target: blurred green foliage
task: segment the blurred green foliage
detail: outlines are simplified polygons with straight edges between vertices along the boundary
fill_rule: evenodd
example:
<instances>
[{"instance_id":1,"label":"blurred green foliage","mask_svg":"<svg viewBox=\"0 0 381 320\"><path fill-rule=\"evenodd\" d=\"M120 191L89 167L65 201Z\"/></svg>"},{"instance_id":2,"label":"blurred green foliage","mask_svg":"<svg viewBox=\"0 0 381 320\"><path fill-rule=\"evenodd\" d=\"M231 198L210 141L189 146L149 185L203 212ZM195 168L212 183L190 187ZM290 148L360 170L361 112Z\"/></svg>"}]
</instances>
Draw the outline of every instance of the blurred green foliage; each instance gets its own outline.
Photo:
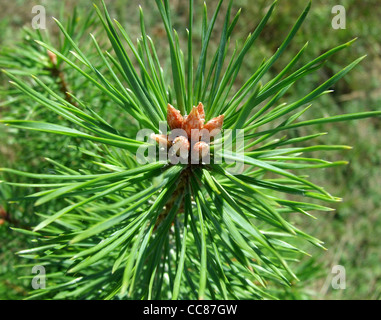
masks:
<instances>
[{"instance_id":1,"label":"blurred green foliage","mask_svg":"<svg viewBox=\"0 0 381 320\"><path fill-rule=\"evenodd\" d=\"M314 183L325 185L328 191L344 199L334 213L319 213L317 222L305 226L308 220L298 216L293 217L295 223L314 236L324 241L327 252L311 247L305 249L314 255L298 264L298 275L302 281L292 289L278 293L279 297L286 299L381 299L381 248L379 241L381 234L381 143L379 137L381 124L379 119L368 120L325 126L323 130L329 131L329 135L323 137L320 142L326 144L348 144L355 148L340 156L350 161L349 166L327 169L311 179ZM334 30L331 25L332 16L331 10L337 1L325 0L315 0L312 5L310 14L292 45L269 73L269 77L276 75L303 45L309 41L303 60L308 61L330 48L358 37L357 41L347 50L334 56L320 72L290 89L290 95L297 97L313 89L355 58L367 54L367 58L335 86L332 94L323 96L304 116L308 118L308 112L313 112L315 117L345 113L378 110L381 102L381 48L379 20L381 9L377 0L358 1L352 0L339 1L346 9L346 29ZM24 297L30 280L21 278L30 275L31 268L14 268L24 262L16 257L14 253L28 246L30 238L13 232L10 228L16 224L34 225L34 209L27 203L9 204L5 199L16 198L28 192L0 184L0 206L13 218L0 225L0 299L19 299ZM40 171L49 169L49 164L44 162L46 157L70 163L73 154L67 154L66 141L31 133L7 131L0 127L0 167L11 167L19 170ZM60 1L36 1L20 0L11 2L0 0L0 48L11 46L21 39L21 26L30 27L32 17L31 8L36 4L45 5L48 16L59 16L60 9L66 17L71 14L74 6L86 9L82 12L91 11L91 1L66 1L63 9ZM276 50L305 5L305 0L281 0L278 5L275 13L243 68L248 70L247 75L267 56L271 55ZM141 4L145 11L149 28L148 32L157 43L166 37L155 7L147 0L106 0L112 15L118 18L132 35L139 32L138 4ZM242 14L234 36L235 40L242 42L272 1L262 0L255 1L235 0L233 7L235 12L242 7ZM0 102L0 118L8 115L24 117L35 115L35 111L22 106L20 102L5 101L2 95ZM343 265L346 270L346 290L334 290L331 285L332 274L331 270L334 265ZM175 25L187 25L187 1L173 0L172 13ZM120 121L117 114L104 112L115 121ZM217 0L207 0L208 6L213 9ZM199 5L197 15L202 12L202 1L195 2ZM215 37L210 46L217 45L220 37ZM302 134L314 133L316 129L312 127ZM179 36L185 38L185 29ZM0 82L4 84L5 80L1 75ZM53 42L56 34L52 29ZM244 82L246 78L237 79Z\"/></svg>"}]
</instances>

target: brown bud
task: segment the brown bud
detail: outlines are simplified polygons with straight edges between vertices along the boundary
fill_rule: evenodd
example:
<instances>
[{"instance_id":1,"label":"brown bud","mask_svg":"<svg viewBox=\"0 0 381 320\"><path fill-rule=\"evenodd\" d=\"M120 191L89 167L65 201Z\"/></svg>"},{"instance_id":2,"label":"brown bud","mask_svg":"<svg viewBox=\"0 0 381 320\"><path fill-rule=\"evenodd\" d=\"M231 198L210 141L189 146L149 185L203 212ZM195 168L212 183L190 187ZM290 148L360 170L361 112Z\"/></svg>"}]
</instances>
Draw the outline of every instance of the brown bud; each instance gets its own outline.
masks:
<instances>
[{"instance_id":1,"label":"brown bud","mask_svg":"<svg viewBox=\"0 0 381 320\"><path fill-rule=\"evenodd\" d=\"M223 123L224 119L224 115L221 115L217 117L212 119L203 126L203 129L207 129L210 132L217 129L217 130L221 130Z\"/></svg>"},{"instance_id":2,"label":"brown bud","mask_svg":"<svg viewBox=\"0 0 381 320\"><path fill-rule=\"evenodd\" d=\"M179 110L175 109L172 105L168 104L167 111L167 121L169 126L171 130L176 129L181 129L183 125L184 120Z\"/></svg>"},{"instance_id":3,"label":"brown bud","mask_svg":"<svg viewBox=\"0 0 381 320\"><path fill-rule=\"evenodd\" d=\"M204 107L202 103L200 102L197 108L199 114L201 119L204 121L205 121L205 116Z\"/></svg>"},{"instance_id":4,"label":"brown bud","mask_svg":"<svg viewBox=\"0 0 381 320\"><path fill-rule=\"evenodd\" d=\"M173 141L173 146L176 151L176 154L184 159L188 157L190 146L190 144L187 138L183 136L178 136L180 137L176 137Z\"/></svg>"},{"instance_id":5,"label":"brown bud","mask_svg":"<svg viewBox=\"0 0 381 320\"><path fill-rule=\"evenodd\" d=\"M193 106L192 110L185 120L182 128L187 133L188 137L188 139L191 139L191 134L193 129L201 130L204 121L202 120L198 111L198 108L194 107Z\"/></svg>"},{"instance_id":6,"label":"brown bud","mask_svg":"<svg viewBox=\"0 0 381 320\"><path fill-rule=\"evenodd\" d=\"M50 60L55 67L57 64L57 58L56 54L55 54L49 50L47 50L47 53Z\"/></svg>"},{"instance_id":7,"label":"brown bud","mask_svg":"<svg viewBox=\"0 0 381 320\"><path fill-rule=\"evenodd\" d=\"M168 139L166 135L158 134L152 134L151 137L154 140L161 146L163 146L167 145L169 147L171 146L171 142Z\"/></svg>"},{"instance_id":8,"label":"brown bud","mask_svg":"<svg viewBox=\"0 0 381 320\"><path fill-rule=\"evenodd\" d=\"M206 142L200 141L195 144L192 149L192 158L195 159L199 158L200 159L206 157L209 152L209 146Z\"/></svg>"}]
</instances>

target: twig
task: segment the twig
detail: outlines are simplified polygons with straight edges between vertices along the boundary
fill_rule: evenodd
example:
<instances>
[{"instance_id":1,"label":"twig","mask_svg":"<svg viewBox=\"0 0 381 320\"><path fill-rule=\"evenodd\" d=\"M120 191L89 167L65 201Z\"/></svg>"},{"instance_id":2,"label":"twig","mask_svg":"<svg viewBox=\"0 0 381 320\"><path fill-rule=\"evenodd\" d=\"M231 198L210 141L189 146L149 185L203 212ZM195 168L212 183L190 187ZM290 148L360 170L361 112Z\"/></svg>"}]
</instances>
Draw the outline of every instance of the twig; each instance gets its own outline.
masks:
<instances>
[{"instance_id":1,"label":"twig","mask_svg":"<svg viewBox=\"0 0 381 320\"><path fill-rule=\"evenodd\" d=\"M25 229L32 229L28 226L26 226L22 224L22 222L17 219L13 218L9 212L5 211L5 209L1 207L0 208L0 225L5 224L3 223L7 222L15 227Z\"/></svg>"},{"instance_id":2,"label":"twig","mask_svg":"<svg viewBox=\"0 0 381 320\"><path fill-rule=\"evenodd\" d=\"M51 71L52 77L57 78L60 85L60 90L65 96L65 100L69 103L75 106L77 106L76 102L74 101L73 100L69 93L68 87L65 78L64 74L60 69L57 63L57 56L52 52L48 50L47 53L52 65Z\"/></svg>"}]
</instances>

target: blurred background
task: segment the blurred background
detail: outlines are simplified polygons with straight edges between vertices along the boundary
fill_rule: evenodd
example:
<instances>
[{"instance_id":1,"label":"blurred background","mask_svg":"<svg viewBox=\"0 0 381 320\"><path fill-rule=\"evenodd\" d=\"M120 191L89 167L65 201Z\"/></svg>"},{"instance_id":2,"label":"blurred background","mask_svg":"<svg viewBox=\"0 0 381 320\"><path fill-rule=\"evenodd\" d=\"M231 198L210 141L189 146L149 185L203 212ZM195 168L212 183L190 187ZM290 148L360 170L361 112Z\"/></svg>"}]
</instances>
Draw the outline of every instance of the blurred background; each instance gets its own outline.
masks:
<instances>
[{"instance_id":1,"label":"blurred background","mask_svg":"<svg viewBox=\"0 0 381 320\"><path fill-rule=\"evenodd\" d=\"M330 192L344 200L330 213L316 213L317 221L299 216L292 217L294 223L307 232L325 242L326 251L305 244L305 249L313 256L293 265L298 271L301 282L279 294L283 299L381 299L381 293L381 169L381 119L367 119L360 121L327 125L322 128L311 127L299 133L305 134L324 131L330 133L314 142L324 144L343 144L353 146L352 150L327 154L328 160L348 160L350 165L313 172L312 181L323 186ZM302 60L307 62L333 47L358 37L356 42L349 48L334 55L322 69L291 88L288 98L294 100L312 90L342 68L360 56L367 55L365 60L335 85L333 94L321 97L303 117L308 118L354 112L381 110L381 55L380 24L381 8L379 0L347 1L314 0L312 8L298 35L267 76L271 77L279 73L308 40L309 44ZM15 253L30 246L31 237L13 232L10 227L34 226L36 217L30 202L9 203L8 199L20 197L20 189L0 184L0 299L24 299L30 285L30 279L21 266L26 262L16 257ZM0 0L0 52L23 41L22 27L30 28L33 17L32 9L33 5L42 5L46 8L48 29L53 40L58 32L49 17L64 17L72 15L75 6L78 10L78 19L83 19L83 15L92 10L92 2L99 4L97 0L61 1ZM37 171L44 165L45 157L67 162L74 166L69 153L61 147L66 143L46 136L10 130L0 125L0 167L9 167L20 170ZM272 56L308 2L304 0L281 0L267 26L245 60L237 86L247 79L265 57ZM160 43L166 43L166 36L153 0L106 0L111 13L130 33L135 40L140 33L138 5L143 6L148 32L155 42L162 62L165 61L166 51L161 51ZM234 0L233 15L242 7L242 13L232 39L242 43L260 20L272 1L262 0ZM3 89L0 95L0 117L11 116L18 118L33 117L32 111L25 109L20 101L12 100L13 90ZM183 40L186 35L184 27L188 25L188 0L170 0L174 25ZM332 268L336 265L344 266L346 273L346 290L332 289ZM331 23L335 15L331 11L336 4L343 5L346 10L346 29L333 29ZM212 40L211 49L220 41L218 31L223 25L222 14L217 25L217 34ZM218 0L207 0L209 15L213 13ZM203 2L196 0L196 16L201 17ZM0 74L0 84L7 89L7 80ZM118 114L114 114L115 121L119 121ZM83 38L88 38L91 27Z\"/></svg>"}]
</instances>

